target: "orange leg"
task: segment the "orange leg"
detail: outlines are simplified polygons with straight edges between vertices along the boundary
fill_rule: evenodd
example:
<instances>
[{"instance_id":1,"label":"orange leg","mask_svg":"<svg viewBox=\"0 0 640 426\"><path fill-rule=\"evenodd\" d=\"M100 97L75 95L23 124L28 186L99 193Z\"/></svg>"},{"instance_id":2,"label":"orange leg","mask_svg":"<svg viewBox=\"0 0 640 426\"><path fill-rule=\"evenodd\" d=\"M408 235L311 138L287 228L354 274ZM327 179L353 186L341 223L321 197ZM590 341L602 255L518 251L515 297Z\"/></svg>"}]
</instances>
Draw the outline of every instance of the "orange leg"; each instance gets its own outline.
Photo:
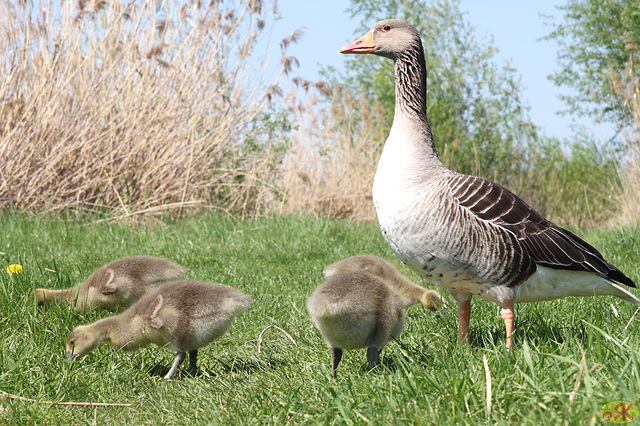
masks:
<instances>
[{"instance_id":1,"label":"orange leg","mask_svg":"<svg viewBox=\"0 0 640 426\"><path fill-rule=\"evenodd\" d=\"M459 329L458 338L459 342L469 342L469 331L470 317L471 309L470 300L460 301L458 307L459 325Z\"/></svg>"},{"instance_id":2,"label":"orange leg","mask_svg":"<svg viewBox=\"0 0 640 426\"><path fill-rule=\"evenodd\" d=\"M506 334L507 338L506 343L506 348L509 349L511 348L513 343L512 336L514 329L514 312L513 305L504 305L501 310L501 315L506 327Z\"/></svg>"}]
</instances>

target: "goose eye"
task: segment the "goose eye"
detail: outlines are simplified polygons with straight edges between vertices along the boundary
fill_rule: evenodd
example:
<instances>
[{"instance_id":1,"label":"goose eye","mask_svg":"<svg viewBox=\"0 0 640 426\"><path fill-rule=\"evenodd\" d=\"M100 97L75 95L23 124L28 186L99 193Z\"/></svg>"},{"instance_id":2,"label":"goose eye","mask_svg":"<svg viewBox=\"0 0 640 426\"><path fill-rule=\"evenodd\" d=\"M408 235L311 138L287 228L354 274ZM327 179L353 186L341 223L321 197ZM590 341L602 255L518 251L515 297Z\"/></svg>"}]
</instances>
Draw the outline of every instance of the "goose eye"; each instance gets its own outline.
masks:
<instances>
[{"instance_id":1,"label":"goose eye","mask_svg":"<svg viewBox=\"0 0 640 426\"><path fill-rule=\"evenodd\" d=\"M384 31L388 31L392 28L388 25L384 25L383 28Z\"/></svg>"}]
</instances>

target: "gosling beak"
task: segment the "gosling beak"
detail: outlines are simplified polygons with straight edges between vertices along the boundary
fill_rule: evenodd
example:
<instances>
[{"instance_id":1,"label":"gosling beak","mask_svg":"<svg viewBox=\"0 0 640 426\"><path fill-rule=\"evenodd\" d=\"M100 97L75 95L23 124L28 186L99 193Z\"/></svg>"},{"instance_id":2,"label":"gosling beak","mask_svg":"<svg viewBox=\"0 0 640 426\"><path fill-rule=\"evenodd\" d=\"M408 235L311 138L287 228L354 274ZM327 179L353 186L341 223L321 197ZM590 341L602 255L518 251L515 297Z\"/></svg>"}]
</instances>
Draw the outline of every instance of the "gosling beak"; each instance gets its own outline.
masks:
<instances>
[{"instance_id":1,"label":"gosling beak","mask_svg":"<svg viewBox=\"0 0 640 426\"><path fill-rule=\"evenodd\" d=\"M365 34L361 37L352 43L341 48L339 53L348 54L360 54L371 53L374 51L375 45L373 38L372 31L370 30Z\"/></svg>"},{"instance_id":2,"label":"gosling beak","mask_svg":"<svg viewBox=\"0 0 640 426\"><path fill-rule=\"evenodd\" d=\"M66 354L65 359L66 361L70 361L77 357L75 356L74 356L72 351L67 351Z\"/></svg>"}]
</instances>

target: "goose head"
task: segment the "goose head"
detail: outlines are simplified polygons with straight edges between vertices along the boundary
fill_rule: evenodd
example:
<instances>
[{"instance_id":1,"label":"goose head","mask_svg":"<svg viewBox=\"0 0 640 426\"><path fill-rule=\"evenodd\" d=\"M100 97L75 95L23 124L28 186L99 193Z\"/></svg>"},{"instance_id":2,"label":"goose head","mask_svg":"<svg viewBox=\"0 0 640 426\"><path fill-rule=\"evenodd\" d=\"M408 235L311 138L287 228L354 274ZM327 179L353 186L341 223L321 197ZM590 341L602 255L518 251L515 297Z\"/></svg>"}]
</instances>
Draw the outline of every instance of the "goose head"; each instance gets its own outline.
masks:
<instances>
[{"instance_id":1,"label":"goose head","mask_svg":"<svg viewBox=\"0 0 640 426\"><path fill-rule=\"evenodd\" d=\"M395 19L389 19L380 21L376 24L364 35L352 43L341 48L340 52L346 54L363 54L370 53L389 58L395 61L401 57L405 52L418 50L422 53L422 45L420 37L416 29L406 21Z\"/></svg>"}]
</instances>

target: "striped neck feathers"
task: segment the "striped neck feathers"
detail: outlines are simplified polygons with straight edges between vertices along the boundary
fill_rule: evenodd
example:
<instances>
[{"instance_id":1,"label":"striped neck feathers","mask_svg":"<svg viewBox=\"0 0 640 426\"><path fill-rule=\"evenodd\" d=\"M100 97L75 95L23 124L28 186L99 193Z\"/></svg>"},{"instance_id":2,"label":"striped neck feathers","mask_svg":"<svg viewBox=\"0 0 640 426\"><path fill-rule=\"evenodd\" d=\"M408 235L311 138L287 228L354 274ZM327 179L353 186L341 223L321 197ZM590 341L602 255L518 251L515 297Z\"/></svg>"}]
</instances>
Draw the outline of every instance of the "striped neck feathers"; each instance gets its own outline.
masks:
<instances>
[{"instance_id":1,"label":"striped neck feathers","mask_svg":"<svg viewBox=\"0 0 640 426\"><path fill-rule=\"evenodd\" d=\"M395 59L395 85L396 99L394 123L409 120L413 129L419 133L421 139L428 144L434 156L438 157L431 129L426 116L426 79L427 75L423 49L420 41L411 48L405 51Z\"/></svg>"}]
</instances>

